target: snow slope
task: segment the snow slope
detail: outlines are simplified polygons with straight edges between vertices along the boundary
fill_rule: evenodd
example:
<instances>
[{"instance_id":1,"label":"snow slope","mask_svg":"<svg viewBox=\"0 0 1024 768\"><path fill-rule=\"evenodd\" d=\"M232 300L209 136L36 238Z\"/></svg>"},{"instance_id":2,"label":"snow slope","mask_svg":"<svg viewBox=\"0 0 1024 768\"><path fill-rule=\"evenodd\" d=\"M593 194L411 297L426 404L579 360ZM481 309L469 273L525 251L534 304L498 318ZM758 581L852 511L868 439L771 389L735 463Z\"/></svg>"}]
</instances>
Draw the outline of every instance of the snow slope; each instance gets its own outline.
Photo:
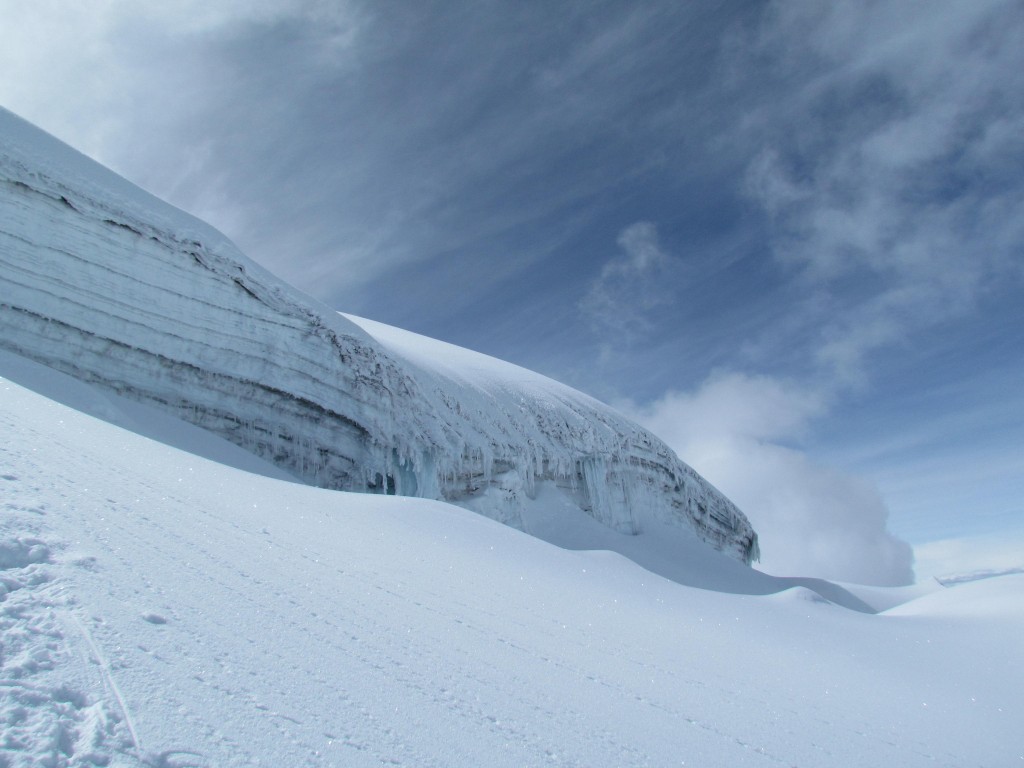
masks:
<instances>
[{"instance_id":1,"label":"snow slope","mask_svg":"<svg viewBox=\"0 0 1024 768\"><path fill-rule=\"evenodd\" d=\"M0 359L0 766L468 766L1012 766L1023 762L1024 576L1011 575L941 590L879 615L843 610L799 586L761 598L693 588L659 578L616 554L566 551L457 507L434 501L328 491L249 473L189 454L82 413L16 384L12 377L123 423L139 417L123 400L9 355ZM170 421L144 425L153 439L188 440L209 456L234 450L203 431L188 435ZM720 556L694 566L698 579L722 564L750 571Z\"/></svg>"},{"instance_id":2,"label":"snow slope","mask_svg":"<svg viewBox=\"0 0 1024 768\"><path fill-rule=\"evenodd\" d=\"M475 356L449 348L444 365L425 366L391 353L354 323L312 301L259 268L214 229L152 197L8 112L0 110L0 346L174 415L216 433L309 483L328 488L448 499L521 529L539 492L557 493L607 527L633 535L650 525L680 527L745 564L758 557L756 535L743 514L652 435L592 398L512 366L490 366L484 384Z\"/></svg>"}]
</instances>

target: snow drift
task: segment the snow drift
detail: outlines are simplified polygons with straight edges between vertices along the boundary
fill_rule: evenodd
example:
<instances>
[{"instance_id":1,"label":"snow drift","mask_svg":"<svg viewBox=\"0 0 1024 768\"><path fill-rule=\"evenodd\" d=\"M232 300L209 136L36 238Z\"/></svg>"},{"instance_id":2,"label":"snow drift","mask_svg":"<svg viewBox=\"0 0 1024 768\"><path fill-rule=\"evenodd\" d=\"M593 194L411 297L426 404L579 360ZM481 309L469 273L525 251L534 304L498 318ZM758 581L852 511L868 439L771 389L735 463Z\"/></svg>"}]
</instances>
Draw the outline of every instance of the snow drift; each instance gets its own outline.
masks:
<instances>
[{"instance_id":1,"label":"snow drift","mask_svg":"<svg viewBox=\"0 0 1024 768\"><path fill-rule=\"evenodd\" d=\"M598 401L534 373L462 350L437 364L421 351L433 342L362 320L360 325L320 305L261 269L216 230L155 198L6 111L0 114L0 346L141 402L151 404L224 437L308 483L325 488L416 496L451 501L518 528L538 491L553 489L604 525L623 533L638 533L648 524L680 526L745 564L758 557L757 538L745 515L655 437Z\"/></svg>"}]
</instances>

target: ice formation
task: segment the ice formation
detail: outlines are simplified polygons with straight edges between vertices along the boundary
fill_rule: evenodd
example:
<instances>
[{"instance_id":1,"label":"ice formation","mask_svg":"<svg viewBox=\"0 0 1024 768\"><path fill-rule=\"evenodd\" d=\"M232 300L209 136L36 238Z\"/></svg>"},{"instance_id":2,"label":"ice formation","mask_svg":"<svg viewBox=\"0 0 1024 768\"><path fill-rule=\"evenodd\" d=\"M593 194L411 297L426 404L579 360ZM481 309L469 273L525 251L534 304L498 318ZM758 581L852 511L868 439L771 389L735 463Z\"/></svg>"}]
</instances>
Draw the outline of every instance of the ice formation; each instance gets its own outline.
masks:
<instances>
[{"instance_id":1,"label":"ice formation","mask_svg":"<svg viewBox=\"0 0 1024 768\"><path fill-rule=\"evenodd\" d=\"M757 537L745 516L656 437L592 398L516 366L369 321L348 319L315 302L258 267L215 229L155 198L10 113L0 112L0 346L75 376L168 411L220 435L317 486L351 491L391 493L447 500L517 527L541 484L549 484L604 525L625 533L637 533L648 521L679 524L716 548L748 563L757 557Z\"/></svg>"}]
</instances>

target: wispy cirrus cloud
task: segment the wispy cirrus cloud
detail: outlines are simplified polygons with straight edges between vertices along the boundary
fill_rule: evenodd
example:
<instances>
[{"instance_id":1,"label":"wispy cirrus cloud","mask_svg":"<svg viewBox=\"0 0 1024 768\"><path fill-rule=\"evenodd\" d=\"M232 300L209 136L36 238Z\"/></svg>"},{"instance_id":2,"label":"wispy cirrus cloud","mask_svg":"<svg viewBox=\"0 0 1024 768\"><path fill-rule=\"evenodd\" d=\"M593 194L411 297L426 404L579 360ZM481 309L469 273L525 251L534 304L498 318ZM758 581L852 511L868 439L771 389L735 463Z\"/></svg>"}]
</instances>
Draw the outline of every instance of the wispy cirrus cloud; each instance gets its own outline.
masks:
<instances>
[{"instance_id":1,"label":"wispy cirrus cloud","mask_svg":"<svg viewBox=\"0 0 1024 768\"><path fill-rule=\"evenodd\" d=\"M746 191L770 218L771 245L778 261L810 289L846 299L844 312L814 319L822 324L813 353L817 363L840 382L863 383L867 356L919 330L972 311L981 297L1003 281L1021 279L1024 238L1024 185L1018 172L1024 165L1024 55L1019 43L1024 11L1017 2L944 0L937 3L776 3L753 39L754 57L788 87L782 98L751 113L744 125L745 140L762 145L747 169Z\"/></svg>"},{"instance_id":2,"label":"wispy cirrus cloud","mask_svg":"<svg viewBox=\"0 0 1024 768\"><path fill-rule=\"evenodd\" d=\"M670 3L630 7L610 1L558 8L484 2L464 7L438 2L403 3L324 0L209 1L145 5L119 0L89 0L74 4L1 0L0 60L5 72L0 101L159 195L225 229L249 254L286 279L328 302L371 312L379 294L403 293L387 310L412 307L429 316L434 292L420 290L432 264L442 273L478 270L473 292L452 290L441 278L435 281L448 309L473 303L470 298L546 263L560 261L554 272L569 275L584 252L558 250L616 204L612 191L660 167L675 136L673 110L683 91L703 82L703 55L714 39L697 21L720 28L728 14L704 14ZM498 270L477 269L482 259L500 265Z\"/></svg>"}]
</instances>

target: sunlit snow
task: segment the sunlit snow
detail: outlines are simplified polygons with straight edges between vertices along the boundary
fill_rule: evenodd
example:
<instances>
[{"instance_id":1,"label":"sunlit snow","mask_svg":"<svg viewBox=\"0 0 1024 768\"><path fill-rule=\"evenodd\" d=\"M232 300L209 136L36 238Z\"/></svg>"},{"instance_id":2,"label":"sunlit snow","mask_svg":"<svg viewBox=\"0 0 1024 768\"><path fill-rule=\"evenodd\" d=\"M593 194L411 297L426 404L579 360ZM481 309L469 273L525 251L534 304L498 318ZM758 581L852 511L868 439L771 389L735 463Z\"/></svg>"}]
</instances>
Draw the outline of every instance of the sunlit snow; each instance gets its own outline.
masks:
<instances>
[{"instance_id":1,"label":"sunlit snow","mask_svg":"<svg viewBox=\"0 0 1024 768\"><path fill-rule=\"evenodd\" d=\"M443 502L319 490L226 466L159 443L190 440L192 449L230 461L242 451L188 425L150 423L148 438L79 412L15 383L20 381L125 423L142 415L134 405L6 353L0 359L0 495L1 665L0 676L1 761L10 766L461 766L1016 765L1022 759L1024 576L1011 575L941 589L876 616L839 607L802 585L763 598L695 588L666 580L611 552L570 552ZM730 581L711 561L700 561L690 578ZM860 594L868 603L886 592L876 588Z\"/></svg>"}]
</instances>

